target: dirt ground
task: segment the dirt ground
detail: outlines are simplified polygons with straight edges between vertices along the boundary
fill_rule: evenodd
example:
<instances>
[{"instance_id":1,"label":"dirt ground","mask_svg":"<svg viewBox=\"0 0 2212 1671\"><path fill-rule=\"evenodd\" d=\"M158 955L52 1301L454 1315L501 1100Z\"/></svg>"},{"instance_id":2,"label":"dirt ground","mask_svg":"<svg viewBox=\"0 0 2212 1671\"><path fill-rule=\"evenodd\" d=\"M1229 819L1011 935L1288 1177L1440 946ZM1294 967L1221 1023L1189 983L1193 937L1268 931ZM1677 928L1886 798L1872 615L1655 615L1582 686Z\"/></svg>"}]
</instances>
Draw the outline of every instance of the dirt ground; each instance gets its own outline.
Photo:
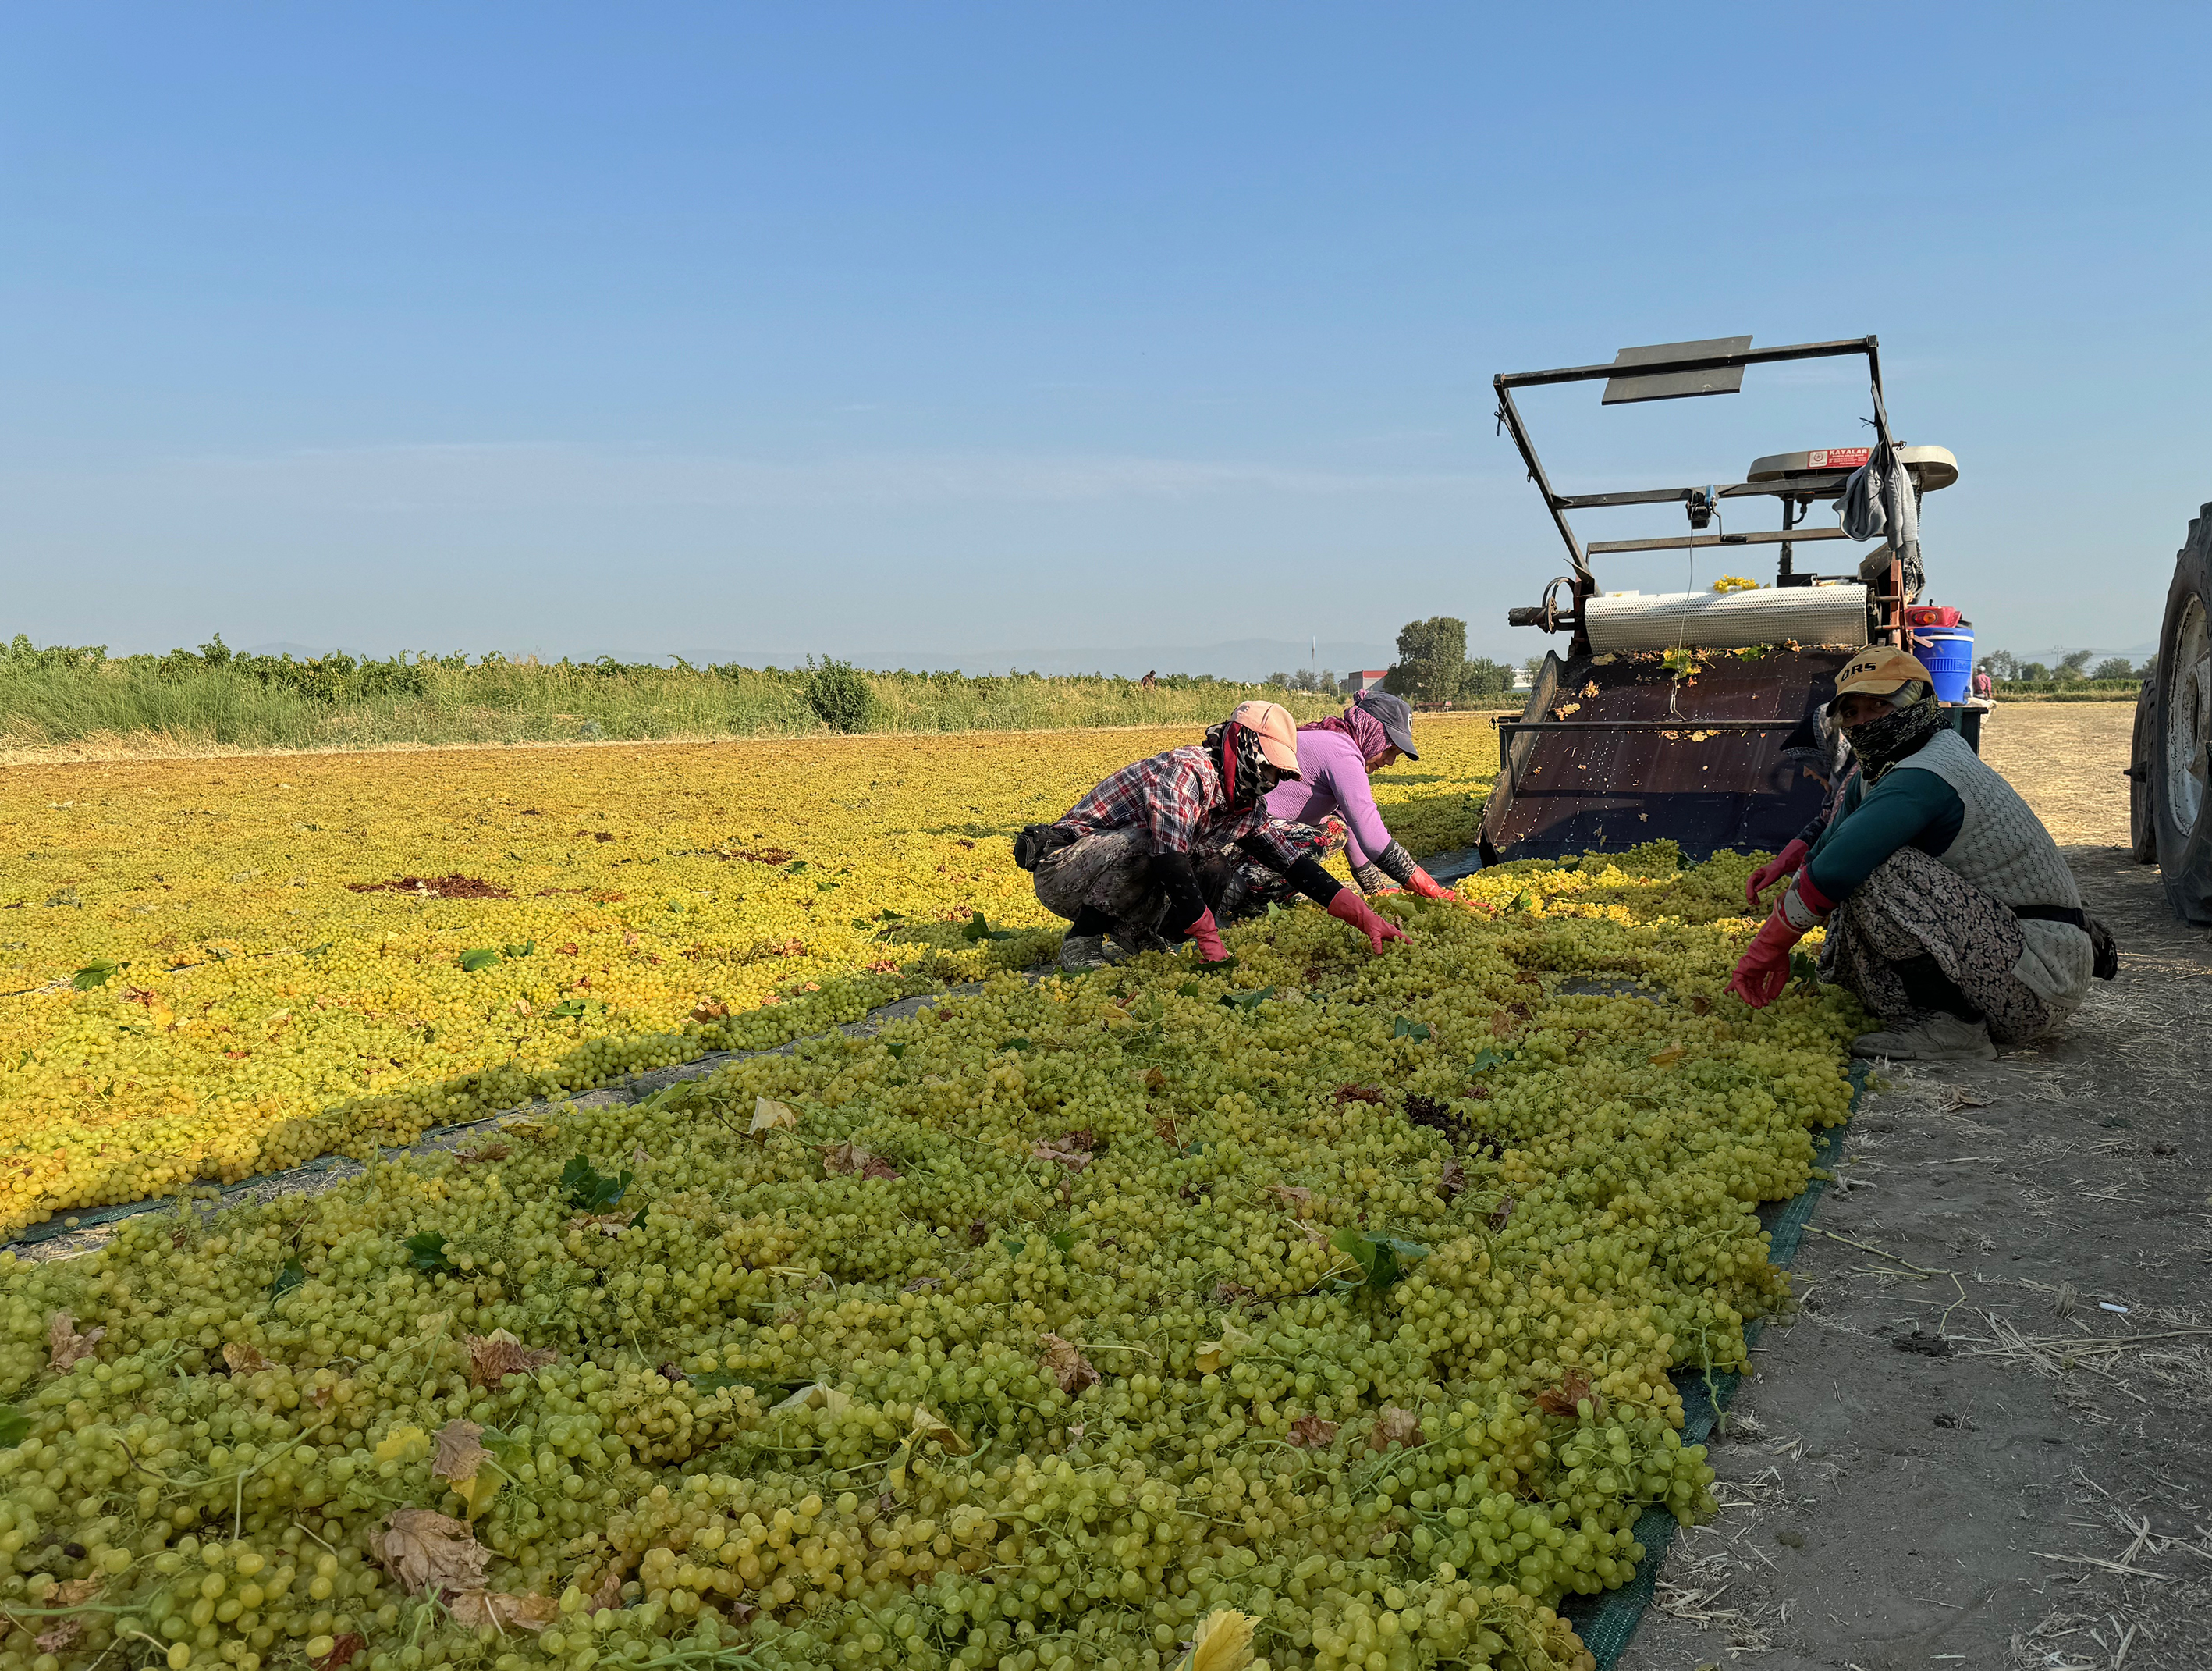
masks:
<instances>
[{"instance_id":1,"label":"dirt ground","mask_svg":"<svg viewBox=\"0 0 2212 1671\"><path fill-rule=\"evenodd\" d=\"M1763 1335L1748 1381L1711 1453L1724 1512L1676 1542L1622 1671L1683 1671L1723 1664L1888 1671L1946 1664L2010 1671L2200 1671L2212 1662L2212 1172L2205 1163L2212 1037L2212 939L2168 915L2154 869L2129 862L2124 778L2131 708L2118 704L2000 708L1983 752L2019 786L2061 840L2090 909L2114 927L2123 965L2057 1038L1994 1063L1895 1073L1849 1127L1837 1186L1821 1199L1796 1265L1799 1315Z\"/></svg>"}]
</instances>

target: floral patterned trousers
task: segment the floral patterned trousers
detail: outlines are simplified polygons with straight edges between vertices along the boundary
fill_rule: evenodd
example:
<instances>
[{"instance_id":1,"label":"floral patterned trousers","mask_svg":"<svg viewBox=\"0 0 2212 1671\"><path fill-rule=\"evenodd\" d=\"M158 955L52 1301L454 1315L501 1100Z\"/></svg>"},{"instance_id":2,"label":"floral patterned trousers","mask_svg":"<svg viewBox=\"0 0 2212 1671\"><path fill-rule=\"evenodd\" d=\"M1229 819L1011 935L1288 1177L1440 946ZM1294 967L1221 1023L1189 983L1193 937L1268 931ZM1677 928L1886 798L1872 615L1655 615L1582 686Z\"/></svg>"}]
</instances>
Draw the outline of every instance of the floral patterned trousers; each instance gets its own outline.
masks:
<instances>
[{"instance_id":1,"label":"floral patterned trousers","mask_svg":"<svg viewBox=\"0 0 2212 1671\"><path fill-rule=\"evenodd\" d=\"M1937 1009L1987 1022L1992 1039L2003 1045L2021 1044L2049 1030L2058 1016L2014 973L2026 946L2018 921L2006 906L1919 850L1906 846L1884 861L1831 916L1820 961L1820 979L1849 988L1888 1028L1914 1027Z\"/></svg>"}]
</instances>

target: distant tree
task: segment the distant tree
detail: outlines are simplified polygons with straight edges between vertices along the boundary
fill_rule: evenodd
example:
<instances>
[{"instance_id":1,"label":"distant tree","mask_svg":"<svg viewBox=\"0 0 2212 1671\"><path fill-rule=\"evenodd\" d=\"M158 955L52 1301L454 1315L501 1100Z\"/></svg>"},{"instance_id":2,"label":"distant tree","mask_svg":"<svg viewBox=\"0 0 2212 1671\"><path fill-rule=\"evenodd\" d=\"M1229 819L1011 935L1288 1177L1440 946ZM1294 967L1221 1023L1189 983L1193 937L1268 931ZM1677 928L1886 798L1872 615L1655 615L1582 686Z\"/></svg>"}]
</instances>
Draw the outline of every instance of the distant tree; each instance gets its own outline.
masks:
<instances>
[{"instance_id":1,"label":"distant tree","mask_svg":"<svg viewBox=\"0 0 2212 1671\"><path fill-rule=\"evenodd\" d=\"M2154 654L2145 660L2137 670L2135 676L2146 682L2154 679L2156 672L2157 659Z\"/></svg>"},{"instance_id":2,"label":"distant tree","mask_svg":"<svg viewBox=\"0 0 2212 1671\"><path fill-rule=\"evenodd\" d=\"M1548 652L1544 652L1528 656L1522 665L1532 683L1540 673Z\"/></svg>"},{"instance_id":3,"label":"distant tree","mask_svg":"<svg viewBox=\"0 0 2212 1671\"><path fill-rule=\"evenodd\" d=\"M2112 656L2098 662L2088 676L2095 680L2127 680L2134 677L2133 664L2125 656Z\"/></svg>"},{"instance_id":4,"label":"distant tree","mask_svg":"<svg viewBox=\"0 0 2212 1671\"><path fill-rule=\"evenodd\" d=\"M2030 662L2018 665L2017 678L2023 682L2039 682L2049 680L2052 675L2050 668L2039 662Z\"/></svg>"},{"instance_id":5,"label":"distant tree","mask_svg":"<svg viewBox=\"0 0 2212 1671\"><path fill-rule=\"evenodd\" d=\"M2054 676L2061 680L2075 680L2085 677L2093 652L2086 649L2069 652L2063 656Z\"/></svg>"},{"instance_id":6,"label":"distant tree","mask_svg":"<svg viewBox=\"0 0 2212 1671\"><path fill-rule=\"evenodd\" d=\"M1297 688L1292 675L1282 671L1275 671L1267 675L1265 682L1268 686L1286 689Z\"/></svg>"},{"instance_id":7,"label":"distant tree","mask_svg":"<svg viewBox=\"0 0 2212 1671\"><path fill-rule=\"evenodd\" d=\"M1510 689L1512 669L1489 658L1470 658L1463 663L1459 697L1474 698L1493 696Z\"/></svg>"},{"instance_id":8,"label":"distant tree","mask_svg":"<svg viewBox=\"0 0 2212 1671\"><path fill-rule=\"evenodd\" d=\"M1990 652L1984 659L1984 663L1993 678L2000 681L2012 680L2021 677L2017 659L2008 649Z\"/></svg>"},{"instance_id":9,"label":"distant tree","mask_svg":"<svg viewBox=\"0 0 2212 1671\"><path fill-rule=\"evenodd\" d=\"M1384 681L1386 688L1411 700L1437 702L1451 700L1458 694L1467 662L1465 622L1455 618L1437 617L1407 624L1396 637L1399 661Z\"/></svg>"}]
</instances>

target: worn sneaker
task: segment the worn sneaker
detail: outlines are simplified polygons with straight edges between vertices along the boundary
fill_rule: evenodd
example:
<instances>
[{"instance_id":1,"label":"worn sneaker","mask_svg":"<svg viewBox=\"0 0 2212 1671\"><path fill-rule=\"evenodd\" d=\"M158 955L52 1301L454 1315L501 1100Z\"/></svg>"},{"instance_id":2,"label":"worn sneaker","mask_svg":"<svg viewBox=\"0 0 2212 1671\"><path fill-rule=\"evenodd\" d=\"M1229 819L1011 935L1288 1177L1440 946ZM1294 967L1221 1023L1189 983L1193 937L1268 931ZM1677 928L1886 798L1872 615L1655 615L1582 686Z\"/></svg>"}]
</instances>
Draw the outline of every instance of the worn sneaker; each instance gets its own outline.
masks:
<instances>
[{"instance_id":1,"label":"worn sneaker","mask_svg":"<svg viewBox=\"0 0 2212 1671\"><path fill-rule=\"evenodd\" d=\"M1064 973L1085 973L1105 968L1126 961L1127 955L1120 948L1112 946L1101 936L1075 936L1071 934L1065 936L1057 956L1057 965Z\"/></svg>"},{"instance_id":2,"label":"worn sneaker","mask_svg":"<svg viewBox=\"0 0 2212 1671\"><path fill-rule=\"evenodd\" d=\"M2000 1052L1990 1037L1985 1022L1967 1022L1940 1011L1915 1026L1872 1033L1858 1036L1851 1042L1850 1055L1864 1058L1887 1058L1896 1061L1994 1060Z\"/></svg>"}]
</instances>

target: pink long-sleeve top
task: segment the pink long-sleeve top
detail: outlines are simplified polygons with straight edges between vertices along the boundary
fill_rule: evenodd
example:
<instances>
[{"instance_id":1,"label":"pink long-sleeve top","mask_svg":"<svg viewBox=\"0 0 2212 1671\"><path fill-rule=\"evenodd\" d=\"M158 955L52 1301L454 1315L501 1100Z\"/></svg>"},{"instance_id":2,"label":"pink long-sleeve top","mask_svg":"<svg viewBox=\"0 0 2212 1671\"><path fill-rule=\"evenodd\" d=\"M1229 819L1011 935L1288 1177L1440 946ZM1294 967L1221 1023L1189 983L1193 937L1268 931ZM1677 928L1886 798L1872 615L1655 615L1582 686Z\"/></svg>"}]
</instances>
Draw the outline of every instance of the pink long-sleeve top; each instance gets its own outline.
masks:
<instances>
[{"instance_id":1,"label":"pink long-sleeve top","mask_svg":"<svg viewBox=\"0 0 2212 1671\"><path fill-rule=\"evenodd\" d=\"M1370 863L1389 845L1392 839L1375 805L1362 753L1354 739L1340 731L1301 729L1297 736L1301 781L1282 783L1264 798L1268 814L1290 821L1317 826L1332 813L1342 817L1347 830L1347 857L1354 866Z\"/></svg>"}]
</instances>

